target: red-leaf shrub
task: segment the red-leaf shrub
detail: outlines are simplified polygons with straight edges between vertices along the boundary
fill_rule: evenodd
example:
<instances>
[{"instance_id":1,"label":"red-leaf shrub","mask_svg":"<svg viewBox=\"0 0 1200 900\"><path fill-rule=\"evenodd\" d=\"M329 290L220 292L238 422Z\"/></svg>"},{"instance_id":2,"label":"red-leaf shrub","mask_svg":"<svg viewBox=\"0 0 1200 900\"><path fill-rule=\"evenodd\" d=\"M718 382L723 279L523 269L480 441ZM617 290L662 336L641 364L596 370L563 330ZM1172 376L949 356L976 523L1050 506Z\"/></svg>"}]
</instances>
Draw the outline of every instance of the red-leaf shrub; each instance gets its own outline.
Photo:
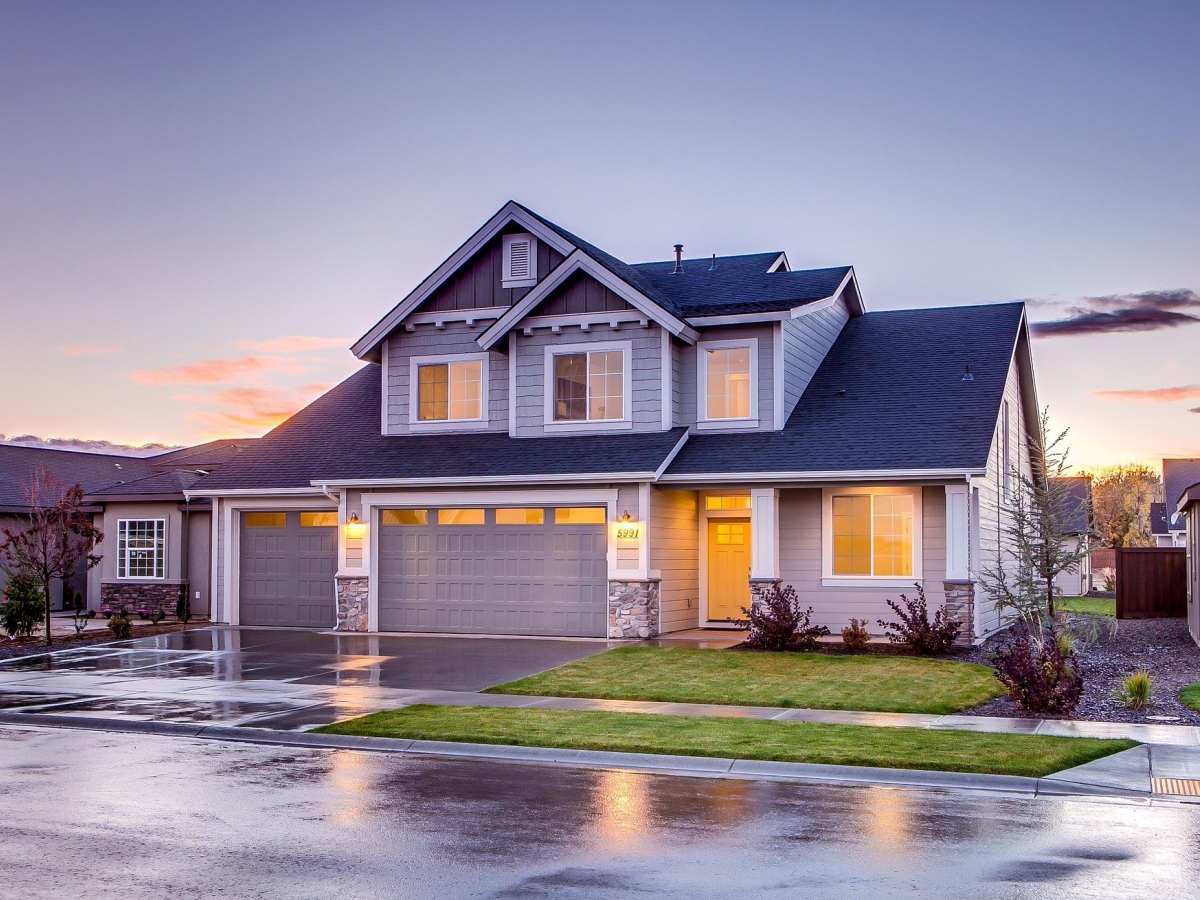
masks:
<instances>
[{"instance_id":1,"label":"red-leaf shrub","mask_svg":"<svg viewBox=\"0 0 1200 900\"><path fill-rule=\"evenodd\" d=\"M870 639L870 635L866 627L866 621L851 617L849 626L843 628L841 633L844 648L851 651L859 651L866 647Z\"/></svg>"},{"instance_id":2,"label":"red-leaf shrub","mask_svg":"<svg viewBox=\"0 0 1200 900\"><path fill-rule=\"evenodd\" d=\"M767 650L809 650L815 646L817 637L831 634L826 626L814 626L810 624L812 606L801 610L800 601L793 586L774 585L763 592L761 604L754 604L749 608L742 607L742 611L748 618L750 633L745 643L750 647Z\"/></svg>"},{"instance_id":3,"label":"red-leaf shrub","mask_svg":"<svg viewBox=\"0 0 1200 900\"><path fill-rule=\"evenodd\" d=\"M1040 647L1023 621L1013 628L1008 642L995 652L993 660L998 678L1018 705L1027 711L1035 713L1068 714L1075 708L1081 697L1083 689L1083 679L1074 660L1063 651L1055 633L1048 631Z\"/></svg>"},{"instance_id":4,"label":"red-leaf shrub","mask_svg":"<svg viewBox=\"0 0 1200 900\"><path fill-rule=\"evenodd\" d=\"M904 607L889 599L887 603L900 619L899 623L878 620L878 624L886 630L889 641L894 644L902 644L915 654L929 655L944 654L950 651L961 630L961 625L948 619L944 608L939 608L931 623L929 616L923 586L916 583L917 597L911 600L902 593L900 600Z\"/></svg>"}]
</instances>

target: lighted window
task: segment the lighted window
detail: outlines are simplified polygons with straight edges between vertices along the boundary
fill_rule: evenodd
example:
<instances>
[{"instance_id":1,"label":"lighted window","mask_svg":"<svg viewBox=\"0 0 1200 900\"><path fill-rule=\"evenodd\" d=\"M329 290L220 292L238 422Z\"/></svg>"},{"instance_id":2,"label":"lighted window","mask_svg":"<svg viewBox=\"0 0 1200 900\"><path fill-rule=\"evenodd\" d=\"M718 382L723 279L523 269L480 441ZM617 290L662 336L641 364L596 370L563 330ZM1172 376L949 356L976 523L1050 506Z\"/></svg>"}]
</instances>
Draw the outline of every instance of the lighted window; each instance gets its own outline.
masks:
<instances>
[{"instance_id":1,"label":"lighted window","mask_svg":"<svg viewBox=\"0 0 1200 900\"><path fill-rule=\"evenodd\" d=\"M711 496L707 497L705 502L707 510L737 510L750 509L751 505L751 501L750 497L746 495L740 496Z\"/></svg>"},{"instance_id":2,"label":"lighted window","mask_svg":"<svg viewBox=\"0 0 1200 900\"><path fill-rule=\"evenodd\" d=\"M718 523L716 527L716 543L719 545L744 545L746 538L746 527L745 523Z\"/></svg>"},{"instance_id":3,"label":"lighted window","mask_svg":"<svg viewBox=\"0 0 1200 900\"><path fill-rule=\"evenodd\" d=\"M591 524L604 524L606 520L606 509L602 507L574 507L570 508L555 508L555 524L562 525Z\"/></svg>"},{"instance_id":4,"label":"lighted window","mask_svg":"<svg viewBox=\"0 0 1200 900\"><path fill-rule=\"evenodd\" d=\"M580 421L619 420L624 417L624 353L620 349L558 354L553 357L554 398L553 415L555 421Z\"/></svg>"},{"instance_id":5,"label":"lighted window","mask_svg":"<svg viewBox=\"0 0 1200 900\"><path fill-rule=\"evenodd\" d=\"M325 512L300 512L300 523L301 527L324 527L337 526L338 522L338 513L331 511Z\"/></svg>"},{"instance_id":6,"label":"lighted window","mask_svg":"<svg viewBox=\"0 0 1200 900\"><path fill-rule=\"evenodd\" d=\"M500 508L495 511L496 525L542 525L544 521L544 510L540 508Z\"/></svg>"},{"instance_id":7,"label":"lighted window","mask_svg":"<svg viewBox=\"0 0 1200 900\"><path fill-rule=\"evenodd\" d=\"M437 520L439 525L452 525L469 526L485 524L485 510L481 508L468 508L464 509L439 509Z\"/></svg>"},{"instance_id":8,"label":"lighted window","mask_svg":"<svg viewBox=\"0 0 1200 900\"><path fill-rule=\"evenodd\" d=\"M165 577L165 519L149 520L119 520L117 545L118 577L134 579L160 579Z\"/></svg>"},{"instance_id":9,"label":"lighted window","mask_svg":"<svg viewBox=\"0 0 1200 900\"><path fill-rule=\"evenodd\" d=\"M844 496L833 496L832 502L833 574L839 576L911 577L913 573L914 504L912 494L859 494Z\"/></svg>"},{"instance_id":10,"label":"lighted window","mask_svg":"<svg viewBox=\"0 0 1200 900\"><path fill-rule=\"evenodd\" d=\"M405 526L428 525L428 511L423 509L399 509L397 510L383 510L381 517L381 523L386 526Z\"/></svg>"},{"instance_id":11,"label":"lighted window","mask_svg":"<svg viewBox=\"0 0 1200 900\"><path fill-rule=\"evenodd\" d=\"M749 418L751 414L751 354L749 346L705 350L706 387L707 405L706 417L711 420Z\"/></svg>"},{"instance_id":12,"label":"lighted window","mask_svg":"<svg viewBox=\"0 0 1200 900\"><path fill-rule=\"evenodd\" d=\"M286 526L286 513L282 512L251 512L245 514L245 523L247 527L256 528L264 527L275 528L281 528Z\"/></svg>"},{"instance_id":13,"label":"lighted window","mask_svg":"<svg viewBox=\"0 0 1200 900\"><path fill-rule=\"evenodd\" d=\"M482 360L423 364L417 366L418 396L418 420L424 422L478 420L482 418Z\"/></svg>"}]
</instances>

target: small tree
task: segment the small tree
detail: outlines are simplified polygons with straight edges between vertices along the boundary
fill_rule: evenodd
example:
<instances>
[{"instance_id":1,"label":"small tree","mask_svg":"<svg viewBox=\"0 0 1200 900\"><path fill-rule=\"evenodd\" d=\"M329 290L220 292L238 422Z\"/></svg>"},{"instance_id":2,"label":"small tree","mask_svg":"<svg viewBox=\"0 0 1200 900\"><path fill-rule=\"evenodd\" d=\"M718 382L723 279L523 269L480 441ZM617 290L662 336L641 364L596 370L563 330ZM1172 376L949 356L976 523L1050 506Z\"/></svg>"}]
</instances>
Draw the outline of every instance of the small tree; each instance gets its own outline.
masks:
<instances>
[{"instance_id":1,"label":"small tree","mask_svg":"<svg viewBox=\"0 0 1200 900\"><path fill-rule=\"evenodd\" d=\"M3 541L0 545L0 566L9 577L27 577L40 583L44 600L45 643L51 646L50 593L51 582L56 579L66 581L73 577L82 562L90 569L98 564L102 557L95 553L95 545L103 539L103 534L93 526L89 516L83 512L83 489L79 483L69 487L52 472L37 470L24 487L29 520L23 529L2 528Z\"/></svg>"},{"instance_id":2,"label":"small tree","mask_svg":"<svg viewBox=\"0 0 1200 900\"><path fill-rule=\"evenodd\" d=\"M1141 464L1126 464L1103 470L1093 476L1092 488L1096 527L1103 546L1112 548L1154 546L1155 541L1151 531L1150 504L1163 500L1163 485L1158 473L1149 467Z\"/></svg>"}]
</instances>

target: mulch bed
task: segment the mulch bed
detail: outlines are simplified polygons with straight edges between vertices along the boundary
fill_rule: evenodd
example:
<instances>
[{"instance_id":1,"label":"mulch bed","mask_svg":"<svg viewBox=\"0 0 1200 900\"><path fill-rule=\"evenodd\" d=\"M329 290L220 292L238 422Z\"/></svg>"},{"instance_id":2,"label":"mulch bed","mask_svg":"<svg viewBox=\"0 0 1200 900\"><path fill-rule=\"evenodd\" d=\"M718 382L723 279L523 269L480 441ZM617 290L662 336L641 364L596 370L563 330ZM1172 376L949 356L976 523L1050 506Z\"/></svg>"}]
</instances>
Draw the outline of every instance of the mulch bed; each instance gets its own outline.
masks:
<instances>
[{"instance_id":1,"label":"mulch bed","mask_svg":"<svg viewBox=\"0 0 1200 900\"><path fill-rule=\"evenodd\" d=\"M5 640L0 637L0 660L35 656L51 651L65 650L112 642L114 639L108 629L93 631L89 631L76 635L54 635L52 647L47 648L44 641L44 633L19 640ZM211 623L204 621L195 621L186 624L178 622L142 626L133 628L131 640L146 637L206 627Z\"/></svg>"}]
</instances>

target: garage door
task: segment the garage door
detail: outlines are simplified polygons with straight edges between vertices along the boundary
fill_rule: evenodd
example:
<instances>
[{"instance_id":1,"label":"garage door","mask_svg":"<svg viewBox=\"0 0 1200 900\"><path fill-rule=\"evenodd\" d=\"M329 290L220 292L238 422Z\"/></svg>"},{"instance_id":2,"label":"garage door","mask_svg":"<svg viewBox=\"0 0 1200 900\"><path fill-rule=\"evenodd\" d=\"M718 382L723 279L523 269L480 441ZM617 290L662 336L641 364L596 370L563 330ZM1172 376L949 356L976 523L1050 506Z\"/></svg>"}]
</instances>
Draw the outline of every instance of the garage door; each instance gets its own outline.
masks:
<instances>
[{"instance_id":1,"label":"garage door","mask_svg":"<svg viewBox=\"0 0 1200 900\"><path fill-rule=\"evenodd\" d=\"M331 628L335 623L335 577L337 566L337 513L329 511L289 511L285 512L246 512L242 514L240 541L240 623L244 625Z\"/></svg>"},{"instance_id":2,"label":"garage door","mask_svg":"<svg viewBox=\"0 0 1200 900\"><path fill-rule=\"evenodd\" d=\"M383 510L379 530L379 629L385 631L410 631L573 636L605 636L607 632L607 573L606 510L602 507L536 507L516 509L465 508Z\"/></svg>"}]
</instances>

